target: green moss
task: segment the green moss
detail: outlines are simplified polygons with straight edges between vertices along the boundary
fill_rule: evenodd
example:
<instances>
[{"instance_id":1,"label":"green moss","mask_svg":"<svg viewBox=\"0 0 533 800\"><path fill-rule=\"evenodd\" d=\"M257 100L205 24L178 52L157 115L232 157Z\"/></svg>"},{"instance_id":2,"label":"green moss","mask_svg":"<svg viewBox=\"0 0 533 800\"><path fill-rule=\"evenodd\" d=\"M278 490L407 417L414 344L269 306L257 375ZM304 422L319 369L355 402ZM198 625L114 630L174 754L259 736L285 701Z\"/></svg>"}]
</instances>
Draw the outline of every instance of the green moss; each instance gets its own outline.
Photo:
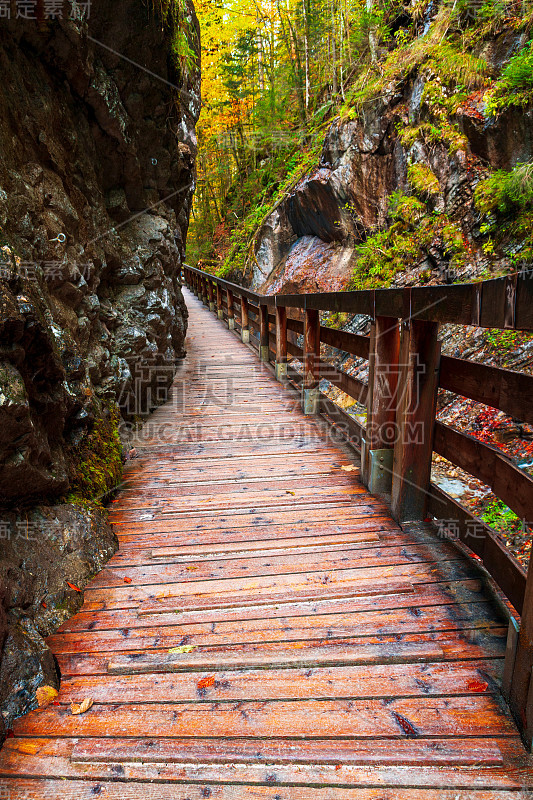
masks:
<instances>
[{"instance_id":1,"label":"green moss","mask_svg":"<svg viewBox=\"0 0 533 800\"><path fill-rule=\"evenodd\" d=\"M408 181L416 193L424 198L438 195L440 191L440 184L437 178L429 166L420 163L410 164L407 171L408 177Z\"/></svg>"},{"instance_id":2,"label":"green moss","mask_svg":"<svg viewBox=\"0 0 533 800\"><path fill-rule=\"evenodd\" d=\"M487 329L484 333L484 337L487 343L498 352L507 351L514 351L523 344L533 340L533 333L527 333L518 331L494 329Z\"/></svg>"},{"instance_id":3,"label":"green moss","mask_svg":"<svg viewBox=\"0 0 533 800\"><path fill-rule=\"evenodd\" d=\"M327 315L323 321L324 326L330 328L340 330L344 329L344 328L351 319L351 315L347 313L341 312L332 312Z\"/></svg>"},{"instance_id":4,"label":"green moss","mask_svg":"<svg viewBox=\"0 0 533 800\"><path fill-rule=\"evenodd\" d=\"M423 261L430 245L437 247L448 257L450 269L462 268L466 262L467 253L461 229L458 224L451 221L447 215L429 211L424 203L414 196L407 196L397 192L389 197L389 207L391 223L387 229L378 231L356 248L356 264L352 277L350 288L356 289L377 288L390 286L397 274Z\"/></svg>"},{"instance_id":5,"label":"green moss","mask_svg":"<svg viewBox=\"0 0 533 800\"><path fill-rule=\"evenodd\" d=\"M522 528L522 522L518 516L499 499L495 499L489 503L482 514L482 520L494 530L504 532L519 532Z\"/></svg>"},{"instance_id":6,"label":"green moss","mask_svg":"<svg viewBox=\"0 0 533 800\"><path fill-rule=\"evenodd\" d=\"M227 277L234 274L241 275L245 273L255 256L255 246L257 235L264 222L317 161L322 145L322 138L318 136L304 149L291 142L287 148L279 152L274 162L266 165L263 172L257 168L243 183L243 197L247 197L247 208L243 218L237 221L230 237L230 247L223 264L216 274L220 277Z\"/></svg>"},{"instance_id":7,"label":"green moss","mask_svg":"<svg viewBox=\"0 0 533 800\"><path fill-rule=\"evenodd\" d=\"M502 247L505 253L513 260L530 261L533 257L533 162L517 164L514 169L509 171L499 170L476 186L474 198L477 209L487 217L481 227L481 233L488 236L483 249L488 256L494 254L496 247Z\"/></svg>"},{"instance_id":8,"label":"green moss","mask_svg":"<svg viewBox=\"0 0 533 800\"><path fill-rule=\"evenodd\" d=\"M186 0L152 0L155 9L166 26L171 32L172 37L171 44L171 50L176 64L180 70L190 72L197 67L197 55L190 43L191 36L195 34L188 9Z\"/></svg>"},{"instance_id":9,"label":"green moss","mask_svg":"<svg viewBox=\"0 0 533 800\"><path fill-rule=\"evenodd\" d=\"M118 486L122 475L122 449L118 429L120 417L117 407L105 410L101 417L96 421L92 429L84 438L76 450L75 459L74 475L71 483L71 490L66 499L67 502L80 504L89 508L94 502L99 503L114 489Z\"/></svg>"},{"instance_id":10,"label":"green moss","mask_svg":"<svg viewBox=\"0 0 533 800\"><path fill-rule=\"evenodd\" d=\"M503 110L512 106L522 108L531 104L533 100L533 40L512 57L504 69L500 78L486 95L487 107L488 111L494 115Z\"/></svg>"}]
</instances>

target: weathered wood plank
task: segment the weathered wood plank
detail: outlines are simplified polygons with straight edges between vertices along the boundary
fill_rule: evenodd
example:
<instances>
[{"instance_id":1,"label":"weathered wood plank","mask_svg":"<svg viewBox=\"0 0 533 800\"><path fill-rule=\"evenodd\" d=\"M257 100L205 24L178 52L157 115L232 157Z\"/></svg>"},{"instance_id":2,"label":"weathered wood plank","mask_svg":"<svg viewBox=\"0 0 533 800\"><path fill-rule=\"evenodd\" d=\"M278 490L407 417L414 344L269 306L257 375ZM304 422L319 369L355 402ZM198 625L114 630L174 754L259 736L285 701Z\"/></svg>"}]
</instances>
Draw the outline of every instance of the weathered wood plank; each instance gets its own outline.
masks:
<instances>
[{"instance_id":1,"label":"weathered wood plank","mask_svg":"<svg viewBox=\"0 0 533 800\"><path fill-rule=\"evenodd\" d=\"M262 738L266 736L313 737L343 736L369 738L388 736L483 736L488 727L497 729L504 735L516 736L516 730L508 715L490 696L455 696L452 703L446 698L424 697L414 698L294 701L221 703L126 704L115 706L95 704L88 714L76 717L65 706L51 707L32 713L24 720L24 734L34 736L136 736L140 730L150 730L152 736L241 736Z\"/></svg>"},{"instance_id":2,"label":"weathered wood plank","mask_svg":"<svg viewBox=\"0 0 533 800\"><path fill-rule=\"evenodd\" d=\"M427 695L461 695L498 693L502 666L501 660L487 659L482 661L417 664L407 673L403 665L388 664L306 669L222 671L214 673L198 672L126 676L101 676L96 684L91 676L80 676L64 679L58 701L64 706L77 701L80 697L91 696L96 703L146 703L195 702L287 699L378 698L418 695L421 691Z\"/></svg>"},{"instance_id":3,"label":"weathered wood plank","mask_svg":"<svg viewBox=\"0 0 533 800\"><path fill-rule=\"evenodd\" d=\"M178 783L174 785L165 784L164 795L165 800L201 800L207 796L215 800L458 800L457 789L417 789L394 787L370 788L332 787L328 788L267 785L230 785ZM128 782L127 796L122 781L67 780L63 781L17 778L10 781L10 800L94 800L95 795L102 794L109 800L162 800L162 783ZM468 789L468 800L516 800L516 789L504 790Z\"/></svg>"},{"instance_id":4,"label":"weathered wood plank","mask_svg":"<svg viewBox=\"0 0 533 800\"><path fill-rule=\"evenodd\" d=\"M502 769L502 758L496 747L477 739L462 742L470 757L458 754L458 748L442 739L425 742L409 742L409 747L398 747L408 763L399 765L388 757L385 743L376 742L376 750L372 756L368 744L359 740L349 741L353 749L352 759L348 760L346 742L319 742L310 750L318 757L315 763L304 760L301 746L296 742L285 741L285 749L262 741L255 743L256 752L254 761L246 751L246 742L241 746L235 741L217 745L202 739L197 746L184 740L149 740L151 748L143 746L143 740L107 740L105 750L101 739L86 740L86 745L76 745L71 739L61 740L55 745L46 740L28 739L9 742L9 760L5 767L5 775L15 774L23 768L39 774L39 764L44 764L47 777L70 778L110 779L119 774L125 780L156 780L179 781L289 785L294 786L310 784L321 786L373 785L380 786L390 783L413 787L441 786L508 788L520 789L527 778L527 772L506 740L499 740L503 751L514 756L516 763L511 770ZM439 752L435 765L427 765L431 757L431 748ZM335 760L335 743L340 756ZM416 777L413 781L413 768L416 764ZM278 747L279 758L273 757ZM234 763L228 758L234 753Z\"/></svg>"},{"instance_id":5,"label":"weathered wood plank","mask_svg":"<svg viewBox=\"0 0 533 800\"><path fill-rule=\"evenodd\" d=\"M489 603L478 603L458 610L456 606L420 607L415 605L408 609L390 610L374 612L320 615L293 618L289 615L280 619L244 621L212 624L206 623L183 623L164 626L127 628L105 631L100 630L97 635L76 632L72 633L60 632L51 637L49 641L55 654L109 651L122 652L159 648L163 650L184 646L227 646L243 643L282 642L301 642L309 639L322 638L329 641L376 635L401 635L407 633L449 630L467 631L479 628L489 631L493 628L499 629L502 623L491 619Z\"/></svg>"},{"instance_id":6,"label":"weathered wood plank","mask_svg":"<svg viewBox=\"0 0 533 800\"><path fill-rule=\"evenodd\" d=\"M273 619L290 615L294 617L301 616L383 609L421 607L433 605L446 605L452 602L464 604L481 602L484 598L484 582L480 579L436 584L417 584L416 606L413 606L413 591L393 595L389 593L339 598L316 598L312 600L273 604L237 606L230 608L159 611L149 615L138 614L136 609L81 611L62 626L60 631L91 630L106 630L125 627L149 627L155 624L164 625L204 622L213 623L252 619Z\"/></svg>"}]
</instances>

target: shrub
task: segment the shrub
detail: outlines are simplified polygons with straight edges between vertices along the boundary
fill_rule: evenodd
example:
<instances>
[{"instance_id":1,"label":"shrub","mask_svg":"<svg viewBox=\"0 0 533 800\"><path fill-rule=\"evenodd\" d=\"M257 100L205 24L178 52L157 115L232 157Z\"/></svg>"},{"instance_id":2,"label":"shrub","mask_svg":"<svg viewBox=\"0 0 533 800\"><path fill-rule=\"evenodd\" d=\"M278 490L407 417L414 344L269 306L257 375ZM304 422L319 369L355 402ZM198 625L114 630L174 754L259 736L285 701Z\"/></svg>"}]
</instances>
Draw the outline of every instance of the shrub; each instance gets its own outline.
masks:
<instances>
[{"instance_id":1,"label":"shrub","mask_svg":"<svg viewBox=\"0 0 533 800\"><path fill-rule=\"evenodd\" d=\"M533 39L521 50L512 57L504 69L500 78L486 96L488 112L494 114L508 107L525 107L533 101Z\"/></svg>"}]
</instances>

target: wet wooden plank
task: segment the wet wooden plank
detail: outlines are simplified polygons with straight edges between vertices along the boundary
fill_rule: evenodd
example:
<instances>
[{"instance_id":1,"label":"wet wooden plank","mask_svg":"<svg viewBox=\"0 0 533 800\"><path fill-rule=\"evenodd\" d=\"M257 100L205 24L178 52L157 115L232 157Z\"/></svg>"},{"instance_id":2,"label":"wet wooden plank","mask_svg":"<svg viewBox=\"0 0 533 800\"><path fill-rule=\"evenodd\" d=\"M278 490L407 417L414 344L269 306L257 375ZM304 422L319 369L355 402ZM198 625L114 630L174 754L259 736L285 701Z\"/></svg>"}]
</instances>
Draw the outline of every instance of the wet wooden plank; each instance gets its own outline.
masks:
<instances>
[{"instance_id":1,"label":"wet wooden plank","mask_svg":"<svg viewBox=\"0 0 533 800\"><path fill-rule=\"evenodd\" d=\"M274 619L291 615L292 617L371 610L409 608L458 603L464 604L475 603L485 599L485 589L480 579L450 583L418 585L415 599L412 591L393 595L389 593L351 596L344 598L314 598L308 601L299 601L274 604L237 606L232 608L225 608L160 611L149 614L138 614L137 609L81 611L62 626L60 631L91 630L106 630L125 627L149 627L154 624L163 625L203 622L213 623L257 619Z\"/></svg>"},{"instance_id":2,"label":"wet wooden plank","mask_svg":"<svg viewBox=\"0 0 533 800\"><path fill-rule=\"evenodd\" d=\"M363 738L417 736L484 736L488 728L497 729L502 735L516 736L516 728L507 714L490 696L456 696L452 699L423 696L415 698L290 701L244 701L232 703L108 704L96 704L85 715L73 716L69 707L51 707L29 714L24 721L24 736L137 736L140 730L149 730L152 736L197 736L224 737L229 735L259 738L275 736L292 737L359 737ZM15 723L15 734L19 726Z\"/></svg>"},{"instance_id":3,"label":"wet wooden plank","mask_svg":"<svg viewBox=\"0 0 533 800\"><path fill-rule=\"evenodd\" d=\"M230 647L198 647L189 652L142 651L120 654L110 653L106 671L111 674L127 674L208 670L255 668L284 668L306 666L341 665L371 663L405 663L409 661L458 660L503 655L505 648L506 628L488 630L472 629L458 636L455 632L425 632L407 633L400 636L384 634L372 637L356 637L339 641L326 639L289 642L282 646L278 643L235 644ZM62 657L62 664L72 664L75 669L80 662L79 656ZM103 657L97 659L100 671L105 663L105 654L99 654Z\"/></svg>"},{"instance_id":4,"label":"wet wooden plank","mask_svg":"<svg viewBox=\"0 0 533 800\"><path fill-rule=\"evenodd\" d=\"M192 559L184 563L172 561L153 565L110 567L92 581L91 587L117 587L124 584L124 577L129 577L138 585L173 583L184 581L215 580L238 578L245 576L264 576L314 572L319 564L322 570L332 569L341 570L359 568L383 567L419 563L435 563L454 559L454 553L445 551L440 554L439 560L422 546L413 546L408 550L403 546L376 548L369 551L351 550L348 544L340 553L337 549L306 553L296 552L281 555L277 554L265 555L258 553L244 557L235 556L230 559L199 561Z\"/></svg>"},{"instance_id":5,"label":"wet wooden plank","mask_svg":"<svg viewBox=\"0 0 533 800\"><path fill-rule=\"evenodd\" d=\"M202 784L181 783L174 785L165 784L164 800L202 800L207 797L217 800L435 800L463 800L456 789L417 789L393 787L373 788L329 787L325 788L266 785L261 786ZM18 778L10 781L10 800L94 800L95 796L101 794L108 800L162 800L162 783L129 782L126 796L122 782L68 780L62 781ZM468 800L517 800L515 790L469 789Z\"/></svg>"},{"instance_id":6,"label":"wet wooden plank","mask_svg":"<svg viewBox=\"0 0 533 800\"><path fill-rule=\"evenodd\" d=\"M167 654L159 650L146 650L120 654L104 651L97 654L57 654L62 675L142 674L151 672L216 671L223 669L277 669L368 664L405 664L407 669L415 662L478 660L488 658L500 658L504 656L507 628L500 628L486 632L482 629L472 629L459 636L456 631L407 633L401 636L385 635L331 641L324 639L304 642L236 644L230 647L200 647L183 654Z\"/></svg>"},{"instance_id":7,"label":"wet wooden plank","mask_svg":"<svg viewBox=\"0 0 533 800\"><path fill-rule=\"evenodd\" d=\"M124 627L106 632L100 630L97 636L84 633L59 633L48 640L55 654L69 652L73 653L98 652L103 649L118 652L143 649L179 647L185 645L203 646L214 645L220 646L246 642L265 642L304 641L308 639L322 638L330 640L377 634L399 634L421 631L456 630L464 631L481 627L487 630L501 627L501 622L492 620L491 607L489 603L478 603L458 609L454 606L421 607L415 606L405 609L345 614L314 615L310 617L285 617L266 621L256 620L212 624L206 623L197 623L137 628Z\"/></svg>"},{"instance_id":8,"label":"wet wooden plank","mask_svg":"<svg viewBox=\"0 0 533 800\"><path fill-rule=\"evenodd\" d=\"M252 670L208 672L194 672L101 676L96 684L91 676L80 676L64 679L58 701L63 704L78 702L80 697L91 696L98 704L193 702L225 702L247 700L296 699L369 698L418 695L461 695L498 693L502 666L502 659L486 659L481 661L414 664L407 674L404 665L389 664L271 670Z\"/></svg>"},{"instance_id":9,"label":"wet wooden plank","mask_svg":"<svg viewBox=\"0 0 533 800\"><path fill-rule=\"evenodd\" d=\"M44 761L46 777L110 780L119 776L125 780L165 780L169 782L197 781L227 784L238 783L299 786L309 784L335 786L362 784L381 786L388 783L409 786L441 788L446 785L461 787L521 788L527 778L527 772L518 760L512 769L501 769L502 757L496 748L479 740L463 740L464 748L472 752L471 756L462 756L444 740L436 740L400 749L406 758L407 764L398 764L387 758L387 751L382 741L371 758L365 743L353 739L353 762L345 760L345 742L338 742L339 756L334 760L335 743L319 742L319 746L311 749L319 760L313 764L303 760L301 749L295 742L285 742L285 750L297 756L292 762L281 751L279 759L270 758L267 764L261 757L270 750L261 743L253 761L249 757L243 761L239 746L234 742L216 749L205 740L196 747L178 739L174 749L170 752L169 741L149 740L153 748L142 748L142 740L108 740L106 750L102 746L102 740L88 740L84 748L67 739L52 745L45 740L26 740L9 744L9 759L4 768L6 775L15 774L22 769L37 772ZM427 765L431 748L442 751L436 765ZM512 753L512 748L503 740L501 744L505 752ZM227 758L234 751L237 760L232 763ZM320 757L326 758L329 749L329 762L320 762ZM212 753L210 761L206 759L206 753ZM413 780L413 768L416 764L416 776ZM382 756L381 762L375 761L378 754Z\"/></svg>"},{"instance_id":10,"label":"wet wooden plank","mask_svg":"<svg viewBox=\"0 0 533 800\"><path fill-rule=\"evenodd\" d=\"M67 752L72 753L71 760L80 762L124 762L179 763L190 759L202 763L233 763L319 764L386 765L422 766L429 764L463 766L501 766L505 757L515 759L518 765L525 756L514 739L438 739L432 738L422 739L410 738L396 739L392 748L391 741L377 739L371 742L358 739L339 740L315 739L305 741L270 738L261 740L233 739L199 739L94 739L72 742ZM11 749L23 751L27 748L46 747L50 740L29 740L16 739L10 743Z\"/></svg>"}]
</instances>

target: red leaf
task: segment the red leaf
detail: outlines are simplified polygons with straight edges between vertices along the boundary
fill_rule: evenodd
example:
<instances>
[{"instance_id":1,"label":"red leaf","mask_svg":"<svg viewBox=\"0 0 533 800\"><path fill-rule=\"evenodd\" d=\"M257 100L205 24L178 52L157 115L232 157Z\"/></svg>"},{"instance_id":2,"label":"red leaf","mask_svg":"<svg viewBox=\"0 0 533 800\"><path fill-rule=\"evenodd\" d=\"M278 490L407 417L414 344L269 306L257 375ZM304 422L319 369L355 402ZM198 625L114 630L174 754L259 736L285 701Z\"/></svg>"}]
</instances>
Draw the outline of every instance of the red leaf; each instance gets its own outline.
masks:
<instances>
[{"instance_id":1,"label":"red leaf","mask_svg":"<svg viewBox=\"0 0 533 800\"><path fill-rule=\"evenodd\" d=\"M488 687L488 683L475 679L471 681L467 684L468 690L474 692L485 692Z\"/></svg>"},{"instance_id":2,"label":"red leaf","mask_svg":"<svg viewBox=\"0 0 533 800\"><path fill-rule=\"evenodd\" d=\"M6 734L6 738L14 738L14 731L10 729L11 730L8 730Z\"/></svg>"},{"instance_id":3,"label":"red leaf","mask_svg":"<svg viewBox=\"0 0 533 800\"><path fill-rule=\"evenodd\" d=\"M198 681L197 688L200 689L208 688L214 686L215 682L215 675L211 675L203 678Z\"/></svg>"},{"instance_id":4,"label":"red leaf","mask_svg":"<svg viewBox=\"0 0 533 800\"><path fill-rule=\"evenodd\" d=\"M75 591L79 592L83 591L80 588L73 584L67 581L67 583L68 587Z\"/></svg>"},{"instance_id":5,"label":"red leaf","mask_svg":"<svg viewBox=\"0 0 533 800\"><path fill-rule=\"evenodd\" d=\"M47 605L43 600L41 604L44 609L48 608L47 607Z\"/></svg>"},{"instance_id":6,"label":"red leaf","mask_svg":"<svg viewBox=\"0 0 533 800\"><path fill-rule=\"evenodd\" d=\"M132 579L128 577L125 577L124 579L124 583L129 584L133 583L132 582Z\"/></svg>"}]
</instances>

